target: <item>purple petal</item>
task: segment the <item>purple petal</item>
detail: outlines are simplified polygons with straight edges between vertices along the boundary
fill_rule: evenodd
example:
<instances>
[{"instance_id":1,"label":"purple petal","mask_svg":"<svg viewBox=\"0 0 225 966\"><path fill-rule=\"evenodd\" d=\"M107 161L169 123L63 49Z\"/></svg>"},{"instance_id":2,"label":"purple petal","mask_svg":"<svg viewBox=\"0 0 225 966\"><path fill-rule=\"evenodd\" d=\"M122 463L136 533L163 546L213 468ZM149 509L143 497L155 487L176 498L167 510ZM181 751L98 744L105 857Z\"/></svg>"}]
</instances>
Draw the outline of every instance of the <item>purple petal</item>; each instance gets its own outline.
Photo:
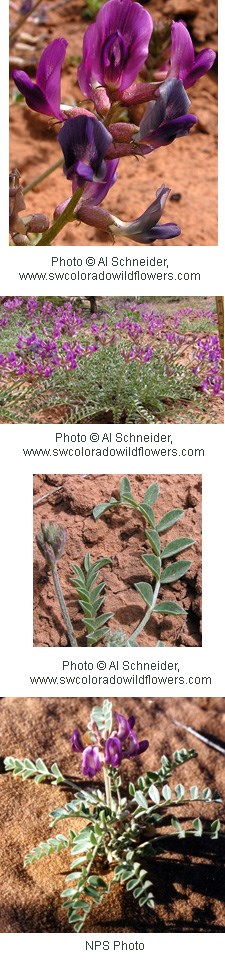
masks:
<instances>
[{"instance_id":1,"label":"purple petal","mask_svg":"<svg viewBox=\"0 0 225 966\"><path fill-rule=\"evenodd\" d=\"M131 223L124 223L111 215L111 229L115 235L117 234L126 235L139 243L146 244L151 244L158 238L165 238L174 237L180 234L180 230L177 225L171 223L167 225L156 227L162 213L162 211L170 191L170 189L163 185L157 192L155 200L142 215Z\"/></svg>"},{"instance_id":2,"label":"purple petal","mask_svg":"<svg viewBox=\"0 0 225 966\"><path fill-rule=\"evenodd\" d=\"M58 138L65 158L64 172L69 180L73 179L73 176L77 174L79 178L78 183L82 184L82 180L88 180L87 168L89 172L89 181L104 178L106 166L102 164L103 160L108 148L112 141L112 137L101 122L94 117L90 117L86 115L80 115L80 116L68 119L64 124L59 133ZM81 163L85 165L86 174L79 174Z\"/></svg>"},{"instance_id":3,"label":"purple petal","mask_svg":"<svg viewBox=\"0 0 225 966\"><path fill-rule=\"evenodd\" d=\"M186 76L184 81L185 87L189 88L202 76L210 70L214 62L216 57L216 53L210 48L206 48L198 54L196 58L195 63L192 68Z\"/></svg>"},{"instance_id":4,"label":"purple petal","mask_svg":"<svg viewBox=\"0 0 225 966\"><path fill-rule=\"evenodd\" d=\"M52 106L54 115L60 117L61 117L60 108L60 85L62 64L64 60L68 43L64 38L57 38L48 45L41 56L36 75L36 82L42 91L46 92L46 97Z\"/></svg>"},{"instance_id":5,"label":"purple petal","mask_svg":"<svg viewBox=\"0 0 225 966\"><path fill-rule=\"evenodd\" d=\"M160 147L172 143L174 139L187 135L192 127L198 120L197 116L189 114L172 119L169 121L162 124L159 128L159 130L154 132L147 137L145 137L142 149L143 156Z\"/></svg>"},{"instance_id":6,"label":"purple petal","mask_svg":"<svg viewBox=\"0 0 225 966\"><path fill-rule=\"evenodd\" d=\"M153 132L158 132L158 129L162 130L166 122L174 119L186 116L190 103L189 99L184 88L182 81L174 78L164 82L160 87L156 95L156 100L149 103L143 117L138 134L134 137L134 141L138 142L147 140L151 143L151 136Z\"/></svg>"},{"instance_id":7,"label":"purple petal","mask_svg":"<svg viewBox=\"0 0 225 966\"><path fill-rule=\"evenodd\" d=\"M83 774L90 778L94 777L95 774L100 770L102 766L99 755L99 751L97 747L88 746L84 749L82 757L82 770Z\"/></svg>"},{"instance_id":8,"label":"purple petal","mask_svg":"<svg viewBox=\"0 0 225 966\"><path fill-rule=\"evenodd\" d=\"M212 67L216 56L215 52L209 48L203 50L195 57L193 44L188 30L186 26L182 21L175 22L173 20L171 30L172 47L171 58L171 65L169 71L168 77L173 77L182 78L185 88L189 88L203 75Z\"/></svg>"},{"instance_id":9,"label":"purple petal","mask_svg":"<svg viewBox=\"0 0 225 966\"><path fill-rule=\"evenodd\" d=\"M75 729L72 735L71 740L71 744L73 751L74 751L78 753L82 752L84 750L84 746L78 729Z\"/></svg>"},{"instance_id":10,"label":"purple petal","mask_svg":"<svg viewBox=\"0 0 225 966\"><path fill-rule=\"evenodd\" d=\"M36 81L32 82L26 72L18 70L13 70L13 78L20 93L24 96L29 107L37 112L62 119L63 115L60 109L60 82L61 68L65 55L67 43L63 38L54 41L50 43L43 53L37 70Z\"/></svg>"},{"instance_id":11,"label":"purple petal","mask_svg":"<svg viewBox=\"0 0 225 966\"><path fill-rule=\"evenodd\" d=\"M145 752L149 746L149 741L147 739L143 739L143 740L139 742L139 754L141 754Z\"/></svg>"},{"instance_id":12,"label":"purple petal","mask_svg":"<svg viewBox=\"0 0 225 966\"><path fill-rule=\"evenodd\" d=\"M18 89L25 98L27 105L33 110L52 117L52 110L45 96L38 86L30 80L29 76L24 71L14 70L12 73L13 78Z\"/></svg>"},{"instance_id":13,"label":"purple petal","mask_svg":"<svg viewBox=\"0 0 225 966\"><path fill-rule=\"evenodd\" d=\"M116 737L111 737L106 740L105 749L105 761L107 765L111 765L113 767L118 767L122 759L123 754L121 741Z\"/></svg>"},{"instance_id":14,"label":"purple petal","mask_svg":"<svg viewBox=\"0 0 225 966\"><path fill-rule=\"evenodd\" d=\"M140 69L147 58L149 41L153 30L153 22L150 14L137 3L130 0L110 0L98 12L95 23L90 26L85 34L83 45L83 55L82 62L78 70L78 81L82 91L87 96L92 97L93 88L96 82L110 88L125 90L135 79Z\"/></svg>"},{"instance_id":15,"label":"purple petal","mask_svg":"<svg viewBox=\"0 0 225 966\"><path fill-rule=\"evenodd\" d=\"M122 741L128 737L130 733L131 727L129 723L129 720L127 719L122 715L116 712L115 711L115 716L117 723L117 730L118 738ZM133 721L133 717L131 720Z\"/></svg>"}]
</instances>

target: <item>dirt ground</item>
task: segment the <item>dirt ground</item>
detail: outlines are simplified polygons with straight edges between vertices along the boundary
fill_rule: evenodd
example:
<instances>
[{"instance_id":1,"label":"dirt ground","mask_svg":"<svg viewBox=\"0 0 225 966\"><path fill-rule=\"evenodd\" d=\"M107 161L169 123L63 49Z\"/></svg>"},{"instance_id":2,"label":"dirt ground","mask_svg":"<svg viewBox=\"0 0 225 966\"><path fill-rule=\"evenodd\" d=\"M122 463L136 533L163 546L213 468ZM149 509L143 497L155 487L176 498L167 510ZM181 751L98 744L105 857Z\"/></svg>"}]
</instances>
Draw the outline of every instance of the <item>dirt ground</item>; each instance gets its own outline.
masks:
<instances>
[{"instance_id":1,"label":"dirt ground","mask_svg":"<svg viewBox=\"0 0 225 966\"><path fill-rule=\"evenodd\" d=\"M178 139L169 147L155 151L152 156L137 162L135 158L120 160L118 179L106 200L105 207L124 221L128 221L138 217L154 199L156 190L164 183L171 187L171 193L162 222L177 222L181 228L181 236L163 243L167 245L190 246L217 245L217 71L215 66L210 74L200 79L190 91L191 112L197 114L199 121L187 138ZM48 167L59 159L59 147L56 141L55 124L48 119L34 113L22 104L11 107L11 129L10 148L11 166L19 169L24 187ZM76 64L82 50L82 39L87 23L80 15L84 5L83 0L73 0L60 7L47 1L48 21L46 27L36 28L40 33L38 59L45 44L61 35L69 39L69 47L63 72L62 87L63 101L70 103L71 98L83 99L76 82ZM210 46L217 50L217 0L162 0L152 0L146 7L157 21L162 16L184 20L190 30L196 50ZM26 197L28 211L47 213L51 220L56 204L70 196L70 184L66 180L60 168ZM89 226L68 225L61 233L59 241L60 245L112 244L105 234L97 233ZM133 245L132 241L121 237L116 245ZM35 68L27 71L35 77ZM34 27L29 25L29 32L34 33ZM134 113L131 119L136 122L137 118Z\"/></svg>"},{"instance_id":2,"label":"dirt ground","mask_svg":"<svg viewBox=\"0 0 225 966\"><path fill-rule=\"evenodd\" d=\"M105 610L116 615L110 622L111 627L121 627L128 636L141 620L145 612L145 607L134 588L136 582L150 579L150 573L141 560L141 554L149 551L149 544L145 535L145 526L140 515L131 508L121 507L106 513L98 521L94 521L92 511L94 506L119 495L119 475L50 475L34 475L34 646L51 647L65 647L68 643L53 585L52 577L37 547L35 538L42 520L46 522L52 520L57 525L62 525L67 531L66 551L57 564L61 584L79 646L85 646L85 636L75 588L70 585L71 563L82 564L86 552L90 551L92 562L103 556L111 557L113 566L102 569L102 575L106 582ZM160 494L154 507L157 521L168 511L178 506L185 510L184 516L173 529L164 535L164 544L179 536L191 536L196 543L180 556L193 561L192 567L184 577L175 584L164 586L160 599L174 599L187 611L187 617L174 617L154 615L138 639L139 646L154 647L160 638L167 646L201 647L201 477L197 475L156 475L130 474L131 490L140 503L148 486L155 481L159 482ZM41 503L35 502L59 485L63 488Z\"/></svg>"},{"instance_id":3,"label":"dirt ground","mask_svg":"<svg viewBox=\"0 0 225 966\"><path fill-rule=\"evenodd\" d=\"M2 893L0 915L2 932L72 932L74 927L68 925L60 894L65 885L65 877L69 870L70 861L67 853L49 857L23 870L23 855L49 835L48 812L70 800L71 794L62 789L20 781L9 774L1 774L1 817L2 831L0 845L1 856L0 871ZM150 877L154 884L155 910L147 912L138 908L129 894L119 886L114 886L110 901L106 898L86 923L86 932L185 932L223 932L225 925L224 892L224 839L217 841L196 838L192 840L176 840L176 846L156 858L151 864ZM124 791L128 780L136 781L141 771L158 768L162 754L170 755L177 747L195 748L199 756L181 769L179 780L188 788L193 784L210 787L224 798L224 759L222 755L180 729L174 722L174 718L193 727L224 747L225 703L221 698L134 699L125 697L122 701L122 710L125 715L136 714L136 727L139 734L149 738L150 745L141 762L137 759L124 762L123 769ZM74 699L70 698L2 698L0 705L1 741L1 761L10 754L19 757L42 757L49 767L55 760L66 775L71 775L80 782L81 762L79 754L75 758L70 749L70 736L75 726L85 731L93 703L91 698ZM192 818L199 814L208 821L219 816L224 822L224 805L199 805L183 809L184 815ZM121 700L114 699L113 708L121 711ZM68 832L67 823L61 823L57 831Z\"/></svg>"}]
</instances>

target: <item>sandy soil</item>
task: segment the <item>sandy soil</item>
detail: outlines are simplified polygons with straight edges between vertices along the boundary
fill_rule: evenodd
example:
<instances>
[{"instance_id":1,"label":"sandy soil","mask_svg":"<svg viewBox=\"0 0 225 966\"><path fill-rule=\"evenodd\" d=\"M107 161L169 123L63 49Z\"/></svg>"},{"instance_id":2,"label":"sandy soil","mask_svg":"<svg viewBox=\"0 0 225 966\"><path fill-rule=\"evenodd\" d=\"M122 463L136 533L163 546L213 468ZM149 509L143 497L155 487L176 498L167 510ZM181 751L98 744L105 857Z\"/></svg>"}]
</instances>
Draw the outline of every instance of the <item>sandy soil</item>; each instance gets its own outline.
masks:
<instances>
[{"instance_id":1,"label":"sandy soil","mask_svg":"<svg viewBox=\"0 0 225 966\"><path fill-rule=\"evenodd\" d=\"M73 932L72 926L68 925L60 894L65 885L65 877L69 870L69 857L66 853L48 858L23 870L23 855L49 835L48 812L72 797L64 790L14 779L10 774L1 774L1 816L2 832L0 844L1 858L1 932ZM176 841L176 846L152 862L149 876L153 879L156 906L155 911L140 911L126 891L115 885L109 901L107 897L86 924L86 932L223 932L225 925L224 896L224 840L209 842L205 839ZM181 769L180 780L188 787L195 783L201 787L210 786L224 798L224 756L184 732L173 722L175 718L193 727L224 747L225 704L223 698L131 699L126 697L122 701L123 714L130 715L135 709L137 732L150 738L150 747L142 759L143 770L158 768L161 754L171 755L177 747L196 748L199 757ZM80 780L80 757L70 754L70 736L75 726L85 730L93 702L90 698L75 699L65 698L2 698L0 706L1 738L1 763L6 755L42 757L49 766L56 760L64 773ZM189 817L201 814L208 820L219 817L224 819L224 805L198 806L182 810ZM140 771L140 761L134 759L123 766L124 789L128 779L136 781ZM121 700L115 699L113 703L115 710L121 710ZM62 822L57 831L67 831L67 824Z\"/></svg>"},{"instance_id":2,"label":"sandy soil","mask_svg":"<svg viewBox=\"0 0 225 966\"><path fill-rule=\"evenodd\" d=\"M167 204L163 222L177 222L181 228L181 236L170 241L165 241L163 245L217 245L217 74L215 66L211 73L200 79L190 91L191 109L199 118L198 124L187 138L179 139L167 148L155 151L152 156L138 163L134 158L120 160L119 178L107 198L106 207L123 220L133 220L154 200L156 190L163 182L171 186L171 196ZM56 141L55 126L48 119L33 113L25 106L20 104L11 108L11 166L20 168L23 186L27 185L39 174L59 159L59 148ZM40 32L38 60L44 45L57 36L69 37L69 48L63 73L62 89L64 102L70 103L71 96L80 99L80 92L76 84L76 64L82 50L82 39L86 23L81 16L83 5L82 0L72 0L61 8L49 9L48 24L43 28L37 28ZM163 0L152 0L149 6L152 16L159 20L162 14L169 18L184 19L191 31L193 41L197 50L209 45L217 50L217 0ZM68 184L60 168L47 180L36 188L26 199L28 210L45 212L51 219L56 204L69 196ZM98 234L89 226L68 226L60 233L60 245L111 244L106 235ZM132 241L121 237L116 244L123 245L133 245ZM175 200L178 193L180 200Z\"/></svg>"},{"instance_id":3,"label":"sandy soil","mask_svg":"<svg viewBox=\"0 0 225 966\"><path fill-rule=\"evenodd\" d=\"M82 564L86 551L90 552L93 562L101 556L112 557L112 567L106 567L102 572L106 585L105 610L115 615L110 623L112 627L120 626L128 636L142 618L146 610L133 587L136 582L148 579L150 575L141 560L141 554L150 551L142 519L133 509L122 507L107 513L97 521L93 521L92 512L94 506L119 494L119 475L82 476L49 474L34 477L34 586L34 646L52 647L67 646L67 639L53 585L52 577L37 547L35 537L40 528L41 521L52 521L65 527L67 532L67 545L65 553L58 563L59 576L79 646L85 646L85 636L75 589L70 586L71 562ZM181 556L194 562L189 572L175 584L164 586L162 594L163 600L174 599L188 612L186 618L154 615L138 640L140 646L154 647L159 639L169 646L201 647L201 476L165 475L154 476L135 474L130 476L131 487L136 499L141 501L148 486L157 479L160 487L160 495L155 506L157 520L172 507L182 507L186 512L174 529L165 535L165 543L178 536L191 536L196 543ZM38 499L61 484L63 488L44 502L36 505Z\"/></svg>"}]
</instances>

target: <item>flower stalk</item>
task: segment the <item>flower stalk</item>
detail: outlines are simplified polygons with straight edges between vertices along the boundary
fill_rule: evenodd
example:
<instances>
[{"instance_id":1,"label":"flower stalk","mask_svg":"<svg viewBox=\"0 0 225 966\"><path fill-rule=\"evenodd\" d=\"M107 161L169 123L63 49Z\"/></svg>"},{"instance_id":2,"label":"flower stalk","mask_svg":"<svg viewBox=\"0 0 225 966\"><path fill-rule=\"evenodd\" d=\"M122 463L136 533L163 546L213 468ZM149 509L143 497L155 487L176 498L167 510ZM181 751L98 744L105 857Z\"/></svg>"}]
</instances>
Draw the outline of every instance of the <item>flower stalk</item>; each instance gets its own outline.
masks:
<instances>
[{"instance_id":1,"label":"flower stalk","mask_svg":"<svg viewBox=\"0 0 225 966\"><path fill-rule=\"evenodd\" d=\"M82 196L84 188L77 188L69 202L63 212L58 216L49 229L43 233L41 239L37 243L38 246L50 246L61 230L65 227L68 222L72 221L75 216L75 211L80 200Z\"/></svg>"},{"instance_id":2,"label":"flower stalk","mask_svg":"<svg viewBox=\"0 0 225 966\"><path fill-rule=\"evenodd\" d=\"M12 45L17 35L20 31L21 28L26 21L32 14L32 17L34 13L42 1L43 0L37 0L35 1L31 11L30 9L29 12L24 14L18 21L16 25L12 30L10 33L9 38L10 46Z\"/></svg>"}]
</instances>

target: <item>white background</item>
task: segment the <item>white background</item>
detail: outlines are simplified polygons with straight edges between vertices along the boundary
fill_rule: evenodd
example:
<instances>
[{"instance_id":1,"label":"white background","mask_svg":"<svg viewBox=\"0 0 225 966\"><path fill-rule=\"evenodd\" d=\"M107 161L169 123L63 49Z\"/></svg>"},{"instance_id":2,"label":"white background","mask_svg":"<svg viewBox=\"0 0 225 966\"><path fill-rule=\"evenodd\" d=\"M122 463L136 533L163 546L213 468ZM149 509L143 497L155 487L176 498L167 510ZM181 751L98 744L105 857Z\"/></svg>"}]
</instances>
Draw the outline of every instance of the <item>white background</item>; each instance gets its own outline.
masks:
<instances>
[{"instance_id":1,"label":"white background","mask_svg":"<svg viewBox=\"0 0 225 966\"><path fill-rule=\"evenodd\" d=\"M218 695L224 694L225 663L224 628L224 426L168 427L176 444L205 447L205 459L159 459L157 463L145 460L138 467L133 459L100 461L58 459L25 459L22 455L22 447L53 447L54 431L53 427L23 426L0 426L1 478L1 507L2 511L0 557L2 599L1 610L1 656L2 694L17 696L41 693L37 688L30 689L29 674L58 674L64 655L68 658L69 649L32 649L32 473L73 473L91 472L131 474L138 471L149 473L201 473L203 477L203 648L148 651L149 659L179 659L181 673L212 674L212 688L198 689L196 693ZM96 936L14 934L0 937L2 956L10 963L20 956L26 964L31 956L36 964L40 955L54 955L57 964L64 958L84 954L87 964L114 956L113 941L145 943L145 952L115 950L117 955L127 962L138 956L139 963L148 951L152 958L194 960L204 955L206 964L213 955L224 956L224 935L134 935ZM201 282L137 284L133 287L123 282L117 284L117 295L207 295L224 294L224 227L225 221L224 160L225 116L224 105L225 19L224 0L219 1L219 248L157 247L151 250L114 248L112 255L145 257L153 252L158 258L167 256L170 268L176 276L178 271L201 272ZM51 253L45 250L8 248L7 184L8 174L8 104L7 87L8 65L7 35L8 31L8 0L2 0L0 13L1 129L1 228L0 262L1 274L0 295L70 295L87 293L87 284L49 283L40 289L40 283L19 284L18 271L51 271ZM81 254L84 259L93 253L97 259L106 254L110 258L110 249L66 249L54 248L54 256L60 254L66 259ZM85 945L92 939L110 941L110 952L86 952ZM115 295L115 284L107 282L101 286L92 282L91 294ZM138 656L146 658L146 650L139 649ZM100 652L91 653L91 660L96 661ZM160 694L170 694L169 690L162 687ZM186 694L194 694L195 690L186 689ZM78 651L73 651L73 659L78 658ZM201 199L199 199L199 217L201 217ZM123 651L119 656L120 661L126 656ZM116 654L110 650L110 661Z\"/></svg>"}]
</instances>

